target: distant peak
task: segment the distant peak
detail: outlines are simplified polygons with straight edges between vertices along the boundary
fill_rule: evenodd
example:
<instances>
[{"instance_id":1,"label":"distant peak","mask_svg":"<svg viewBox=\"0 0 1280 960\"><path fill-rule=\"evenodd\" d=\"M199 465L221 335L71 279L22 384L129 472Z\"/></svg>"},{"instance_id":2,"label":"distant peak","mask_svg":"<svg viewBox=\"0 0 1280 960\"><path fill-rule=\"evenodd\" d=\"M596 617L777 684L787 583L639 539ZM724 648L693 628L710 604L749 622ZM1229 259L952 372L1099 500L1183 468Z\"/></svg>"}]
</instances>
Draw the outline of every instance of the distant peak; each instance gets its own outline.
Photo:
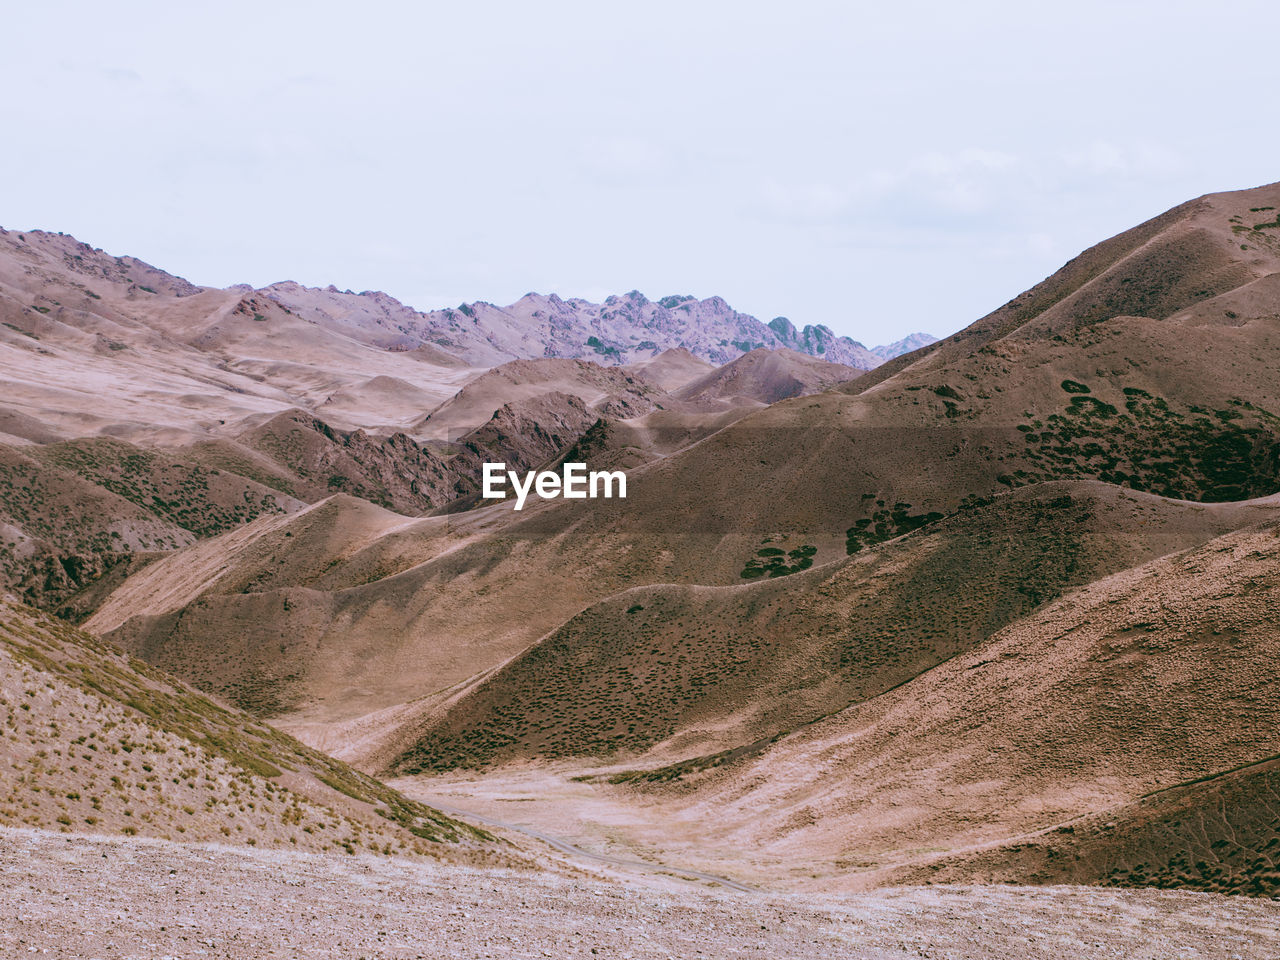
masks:
<instances>
[{"instance_id":1,"label":"distant peak","mask_svg":"<svg viewBox=\"0 0 1280 960\"><path fill-rule=\"evenodd\" d=\"M938 342L938 338L924 332L917 332L892 343L871 348L872 353L886 361L929 345Z\"/></svg>"},{"instance_id":2,"label":"distant peak","mask_svg":"<svg viewBox=\"0 0 1280 960\"><path fill-rule=\"evenodd\" d=\"M671 309L688 302L693 301L697 299L690 295L669 295L664 297L657 301L659 306L665 309Z\"/></svg>"},{"instance_id":3,"label":"distant peak","mask_svg":"<svg viewBox=\"0 0 1280 960\"><path fill-rule=\"evenodd\" d=\"M769 321L768 326L785 342L792 342L796 336L796 329L793 323L785 316L778 316Z\"/></svg>"}]
</instances>

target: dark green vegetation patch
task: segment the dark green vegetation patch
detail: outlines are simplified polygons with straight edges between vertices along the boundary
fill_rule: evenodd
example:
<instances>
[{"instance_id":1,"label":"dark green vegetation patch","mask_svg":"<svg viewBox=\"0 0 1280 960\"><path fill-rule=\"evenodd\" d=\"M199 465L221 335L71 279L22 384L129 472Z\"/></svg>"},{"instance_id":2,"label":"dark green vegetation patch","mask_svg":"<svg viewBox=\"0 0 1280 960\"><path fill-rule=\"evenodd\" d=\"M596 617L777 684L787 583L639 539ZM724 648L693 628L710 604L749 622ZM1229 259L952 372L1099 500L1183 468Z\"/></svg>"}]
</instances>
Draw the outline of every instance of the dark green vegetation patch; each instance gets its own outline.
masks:
<instances>
[{"instance_id":1,"label":"dark green vegetation patch","mask_svg":"<svg viewBox=\"0 0 1280 960\"><path fill-rule=\"evenodd\" d=\"M885 507L883 501L877 500L878 509L869 517L858 520L847 532L846 552L851 556L864 548L892 539L942 519L944 514L936 512L917 514L910 513L912 504L903 502L895 503L891 510Z\"/></svg>"},{"instance_id":2,"label":"dark green vegetation patch","mask_svg":"<svg viewBox=\"0 0 1280 960\"><path fill-rule=\"evenodd\" d=\"M1280 488L1280 418L1243 400L1231 400L1227 409L1211 411L1200 407L1178 405L1136 387L1125 387L1125 411L1091 396L1074 396L1063 412L1018 426L1025 438L1028 466L997 478L1010 488L1048 480L1090 477L1109 483L1172 498L1208 502L1238 501L1268 495Z\"/></svg>"},{"instance_id":3,"label":"dark green vegetation patch","mask_svg":"<svg viewBox=\"0 0 1280 960\"><path fill-rule=\"evenodd\" d=\"M781 577L807 569L813 565L813 557L817 551L816 545L804 545L788 551L768 546L757 551L757 556L749 560L741 573L741 577L751 579L762 577Z\"/></svg>"}]
</instances>

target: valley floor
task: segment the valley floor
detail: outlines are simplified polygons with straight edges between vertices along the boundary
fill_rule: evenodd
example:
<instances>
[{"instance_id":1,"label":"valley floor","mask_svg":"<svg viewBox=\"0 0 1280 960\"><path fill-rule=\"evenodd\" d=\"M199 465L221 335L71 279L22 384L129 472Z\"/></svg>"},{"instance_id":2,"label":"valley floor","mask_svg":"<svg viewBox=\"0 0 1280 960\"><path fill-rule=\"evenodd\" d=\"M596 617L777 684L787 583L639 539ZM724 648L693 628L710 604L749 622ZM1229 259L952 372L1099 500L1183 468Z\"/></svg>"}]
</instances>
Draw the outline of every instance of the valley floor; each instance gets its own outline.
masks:
<instances>
[{"instance_id":1,"label":"valley floor","mask_svg":"<svg viewBox=\"0 0 1280 960\"><path fill-rule=\"evenodd\" d=\"M1280 903L1181 892L1082 888L970 887L899 888L837 898L702 890L656 877L623 884L603 877L455 867L359 855L341 857L3 829L0 834L0 955L47 955L62 958L309 958L765 957L950 958L1176 957L1247 958L1280 955Z\"/></svg>"}]
</instances>

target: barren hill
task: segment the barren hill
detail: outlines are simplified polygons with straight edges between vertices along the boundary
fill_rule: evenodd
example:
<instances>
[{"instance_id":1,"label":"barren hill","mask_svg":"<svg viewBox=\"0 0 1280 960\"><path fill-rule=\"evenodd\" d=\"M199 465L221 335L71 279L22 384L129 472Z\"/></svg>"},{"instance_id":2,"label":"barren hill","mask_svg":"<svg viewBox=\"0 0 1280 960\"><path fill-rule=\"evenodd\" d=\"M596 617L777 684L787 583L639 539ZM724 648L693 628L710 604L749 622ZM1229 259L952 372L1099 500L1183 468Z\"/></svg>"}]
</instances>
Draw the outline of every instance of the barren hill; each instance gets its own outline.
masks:
<instances>
[{"instance_id":1,"label":"barren hill","mask_svg":"<svg viewBox=\"0 0 1280 960\"><path fill-rule=\"evenodd\" d=\"M115 257L60 233L0 231L0 462L0 483L16 493L0 506L0 585L35 603L79 617L98 603L112 570L117 577L156 554L343 491L413 516L474 496L480 460L487 456L532 466L561 454L601 417L615 421L678 405L652 377L674 382L707 366L688 352L657 358L658 348L636 347L651 366L649 378L618 369L621 352L595 349L596 333L573 333L593 362L544 358L565 352L560 318L542 328L521 310L573 314L605 336L610 324L649 324L658 339L757 329L772 344L770 329L714 300L652 304L636 294L597 308L552 297L527 299L516 313L498 312L501 330L519 331L518 360L486 373L449 352L448 343L487 344L483 364L503 359L516 342L482 330L467 313L422 314L379 292L357 294L280 282L257 291L243 284L223 290L201 287L130 257ZM723 424L727 405L702 405L676 430L679 436L701 436ZM639 448L641 461L674 444L664 420ZM463 447L423 443L425 435L462 442ZM555 421L555 429L541 429L543 416Z\"/></svg>"},{"instance_id":2,"label":"barren hill","mask_svg":"<svg viewBox=\"0 0 1280 960\"><path fill-rule=\"evenodd\" d=\"M639 355L595 332L602 364L553 357L515 360L482 374L396 432L331 427L305 403L256 411L189 449L239 459L235 474L310 502L174 549L120 582L86 624L140 656L369 767L416 774L426 786L453 771L475 791L517 775L585 776L622 835L640 821L694 834L704 850L757 850L773 880L861 885L938 876L1137 882L1146 876L1235 890L1270 889L1266 801L1277 716L1265 598L1280 482L1280 221L1280 185L1197 199L1084 253L1048 280L960 333L861 375L784 349L756 350L674 386L698 364L687 355L654 357L650 369L613 365ZM501 450L527 466L571 455L630 469L627 500L534 503L523 512L466 498L426 517L398 516L444 486L459 493L471 458ZM480 306L448 318L454 332L501 330L494 352L556 324L570 344L590 305L531 297L520 312ZM652 304L637 295L605 304L616 324L685 322L658 312L707 309L730 325L746 322L717 304ZM1231 806L1203 840L1219 857L1188 873L1177 855L1195 841L1185 824L1212 803ZM192 334L224 350L254 329L235 319ZM298 319L306 290L258 309ZM376 328L386 335L412 321L385 302ZM335 463L339 496L315 503ZM370 395L407 396L399 384L380 379ZM333 324L365 324L333 303ZM1251 838L1224 853L1238 821ZM1076 842L1045 833L1079 822ZM254 365L264 391L276 372Z\"/></svg>"},{"instance_id":3,"label":"barren hill","mask_svg":"<svg viewBox=\"0 0 1280 960\"><path fill-rule=\"evenodd\" d=\"M5 494L0 503L0 585L18 592L29 602L56 609L117 566L133 567L145 555L171 550L268 514L286 513L303 506L295 497L245 476L223 472L196 459L138 448L124 441L100 438L36 445L0 446L0 488Z\"/></svg>"},{"instance_id":4,"label":"barren hill","mask_svg":"<svg viewBox=\"0 0 1280 960\"><path fill-rule=\"evenodd\" d=\"M197 287L131 258L116 258L66 236L37 232L0 231L0 367L5 371L0 400L11 413L9 431L22 438L79 437L101 433L146 443L217 432L218 427L257 413L300 407L313 410L329 401L326 418L342 427L400 426L419 416L424 403L443 400L474 374L452 359L437 364L394 350L350 326L320 324L245 286L221 290ZM377 392L376 419L355 423L343 417L372 412L351 399L351 392Z\"/></svg>"},{"instance_id":5,"label":"barren hill","mask_svg":"<svg viewBox=\"0 0 1280 960\"><path fill-rule=\"evenodd\" d=\"M1273 851L1280 842L1275 813L1275 799L1280 789L1280 758L1270 757L1147 792L1120 806L1083 816L994 847L949 858L927 868L932 883L959 876L991 883L1009 879L1046 883L1095 884L1118 887L1150 886L1167 889L1189 889L1275 898L1280 882Z\"/></svg>"},{"instance_id":6,"label":"barren hill","mask_svg":"<svg viewBox=\"0 0 1280 960\"><path fill-rule=\"evenodd\" d=\"M7 407L0 431L29 441L107 432L130 440L207 432L254 414L302 407L341 429L401 429L447 398L482 369L516 359L581 358L608 365L651 360L667 349L686 349L703 359L722 364L756 348L790 348L866 370L880 362L880 357L820 326L797 331L782 318L769 325L733 310L720 298L669 297L654 303L635 292L597 304L532 294L505 309L482 303L423 314L380 292L353 293L283 282L257 290L242 284L223 290L200 287L129 257L115 257L60 233L0 231L0 363L9 374L0 397Z\"/></svg>"},{"instance_id":7,"label":"barren hill","mask_svg":"<svg viewBox=\"0 0 1280 960\"><path fill-rule=\"evenodd\" d=\"M675 807L717 811L707 822L710 843L759 844L781 855L814 849L857 864L842 881L852 885L891 878L972 878L1160 884L1272 894L1280 889L1272 858L1277 841L1273 771L1280 689L1269 665L1277 655L1274 606L1269 597L1280 552L1273 522L1103 578L1018 621L909 682L778 740L739 765L693 773Z\"/></svg>"},{"instance_id":8,"label":"barren hill","mask_svg":"<svg viewBox=\"0 0 1280 960\"><path fill-rule=\"evenodd\" d=\"M553 393L576 397L587 407L616 419L641 415L655 409L666 397L665 392L646 379L639 379L624 369L573 359L514 360L487 371L466 385L415 425L421 435L442 439L456 439L462 433L486 422L497 409L511 402L531 399Z\"/></svg>"},{"instance_id":9,"label":"barren hill","mask_svg":"<svg viewBox=\"0 0 1280 960\"><path fill-rule=\"evenodd\" d=\"M144 605L111 601L97 622L136 648L199 664L201 647L219 648L237 637L287 634L310 652L294 703L331 720L389 707L487 672L589 607L629 588L666 583L729 587L809 559L818 566L955 514L973 499L1048 481L1093 480L1174 499L1204 502L1246 500L1277 489L1280 393L1273 329L1265 320L1213 326L1177 314L1163 319L1123 317L1040 335L1030 328L965 354L966 331L883 383L778 402L635 467L626 502L550 503L516 517L507 506L487 507L471 515L428 521L371 544L336 566L324 588L284 601L280 595L207 595L198 607L154 616ZM1229 201L1222 230L1231 237L1230 211L1243 204L1262 205L1276 190L1268 187L1256 197ZM808 557L759 557L761 550L813 548ZM178 557L147 578L182 567ZM209 675L203 682L232 683L234 678Z\"/></svg>"},{"instance_id":10,"label":"barren hill","mask_svg":"<svg viewBox=\"0 0 1280 960\"><path fill-rule=\"evenodd\" d=\"M909 354L888 363L849 387L851 391L862 390L892 377L907 366L927 369L970 354L999 339L1016 341L1056 335L1127 316L1164 320L1172 317L1212 325L1242 325L1265 316L1268 298L1251 296L1254 284L1280 269L1280 220L1274 214L1280 203L1280 183L1250 189L1207 195L1183 204L1082 252L1049 278L953 336L926 346L927 358ZM1243 314L1232 308L1237 299L1261 309L1246 308Z\"/></svg>"},{"instance_id":11,"label":"barren hill","mask_svg":"<svg viewBox=\"0 0 1280 960\"><path fill-rule=\"evenodd\" d=\"M629 369L653 382L664 391L673 392L700 376L715 369L714 365L694 355L684 348L671 348L648 360L639 361L629 365Z\"/></svg>"},{"instance_id":12,"label":"barren hill","mask_svg":"<svg viewBox=\"0 0 1280 960\"><path fill-rule=\"evenodd\" d=\"M648 751L679 759L753 744L877 696L976 646L1063 592L1249 523L1280 517L1280 505L1270 501L1205 507L1126 491L1096 481L1029 486L965 508L951 517L842 561L804 570L802 543L779 540L746 566L780 557L803 571L738 587L658 586L629 590L588 608L523 653L472 685L449 691L445 701L422 701L417 733L396 736L402 754L379 754L400 771L440 770L536 757L607 756Z\"/></svg>"},{"instance_id":13,"label":"barren hill","mask_svg":"<svg viewBox=\"0 0 1280 960\"><path fill-rule=\"evenodd\" d=\"M724 399L740 397L770 404L782 400L816 393L859 376L861 372L852 366L818 360L789 349L769 350L760 348L752 351L687 383L676 391L676 397L687 400Z\"/></svg>"},{"instance_id":14,"label":"barren hill","mask_svg":"<svg viewBox=\"0 0 1280 960\"><path fill-rule=\"evenodd\" d=\"M0 801L0 822L77 833L98 833L295 849L411 853L483 862L497 856L482 833L408 799L372 779L194 691L153 668L84 633L9 600L0 600L0 698L6 718L0 751L6 770Z\"/></svg>"},{"instance_id":15,"label":"barren hill","mask_svg":"<svg viewBox=\"0 0 1280 960\"><path fill-rule=\"evenodd\" d=\"M872 347L870 351L883 361L887 361L930 345L937 342L937 338L925 333L916 333L887 345Z\"/></svg>"}]
</instances>

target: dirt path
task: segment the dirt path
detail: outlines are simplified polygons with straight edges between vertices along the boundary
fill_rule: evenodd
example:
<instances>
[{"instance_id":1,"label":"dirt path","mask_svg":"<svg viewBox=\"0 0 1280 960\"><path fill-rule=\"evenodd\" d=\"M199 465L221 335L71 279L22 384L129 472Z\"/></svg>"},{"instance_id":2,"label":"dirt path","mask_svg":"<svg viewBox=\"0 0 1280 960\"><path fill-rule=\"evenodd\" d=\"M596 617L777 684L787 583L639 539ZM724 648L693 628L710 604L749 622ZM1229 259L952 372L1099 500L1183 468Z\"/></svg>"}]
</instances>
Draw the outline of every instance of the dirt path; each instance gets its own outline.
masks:
<instances>
[{"instance_id":1,"label":"dirt path","mask_svg":"<svg viewBox=\"0 0 1280 960\"><path fill-rule=\"evenodd\" d=\"M433 806L449 815L486 826L514 831L545 843L561 853L627 869L637 869L650 873L666 874L708 882L740 893L757 893L757 889L726 877L696 870L596 853L532 828L480 815L470 811L436 801Z\"/></svg>"},{"instance_id":2,"label":"dirt path","mask_svg":"<svg viewBox=\"0 0 1280 960\"><path fill-rule=\"evenodd\" d=\"M722 958L988 960L1056 960L1086 958L1249 960L1280 955L1280 903L1161 891L1120 891L1082 888L962 887L903 888L835 899L703 890L649 876L635 884L543 873L472 869L367 856L328 856L0 829L0 957L47 956L69 960L331 958L431 958L633 958L639 960Z\"/></svg>"}]
</instances>

